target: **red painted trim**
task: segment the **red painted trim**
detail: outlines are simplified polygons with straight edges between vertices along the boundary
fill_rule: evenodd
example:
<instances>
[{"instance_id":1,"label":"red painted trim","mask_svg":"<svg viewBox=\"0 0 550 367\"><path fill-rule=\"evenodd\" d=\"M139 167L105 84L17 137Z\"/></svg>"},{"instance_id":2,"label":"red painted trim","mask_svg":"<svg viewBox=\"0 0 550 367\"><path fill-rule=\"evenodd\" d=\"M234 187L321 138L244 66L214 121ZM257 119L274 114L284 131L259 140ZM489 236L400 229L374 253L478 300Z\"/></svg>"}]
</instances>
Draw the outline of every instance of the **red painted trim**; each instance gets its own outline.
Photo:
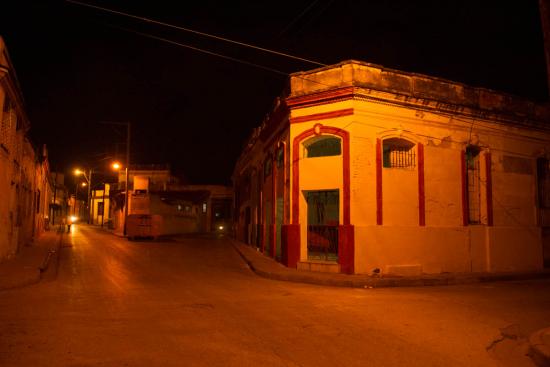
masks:
<instances>
[{"instance_id":1,"label":"red painted trim","mask_svg":"<svg viewBox=\"0 0 550 367\"><path fill-rule=\"evenodd\" d=\"M493 211L492 188L492 166L491 153L487 152L485 155L486 171L486 181L487 213L487 222L488 226L493 226Z\"/></svg>"},{"instance_id":2,"label":"red painted trim","mask_svg":"<svg viewBox=\"0 0 550 367\"><path fill-rule=\"evenodd\" d=\"M425 226L425 193L424 170L424 148L423 144L419 143L417 144L418 150L418 173L419 207L419 226Z\"/></svg>"},{"instance_id":3,"label":"red painted trim","mask_svg":"<svg viewBox=\"0 0 550 367\"><path fill-rule=\"evenodd\" d=\"M290 118L290 124L300 123L304 122L320 120L327 119L335 118L344 116L353 115L355 110L352 108L347 108L349 109L344 109L333 111L322 113L313 114L309 115Z\"/></svg>"},{"instance_id":4,"label":"red painted trim","mask_svg":"<svg viewBox=\"0 0 550 367\"><path fill-rule=\"evenodd\" d=\"M343 224L347 226L350 225L350 202L351 198L350 191L350 146L349 135L346 131L342 137L343 141L343 198L344 207L343 214Z\"/></svg>"},{"instance_id":5,"label":"red painted trim","mask_svg":"<svg viewBox=\"0 0 550 367\"><path fill-rule=\"evenodd\" d=\"M296 268L300 255L300 226L297 224L286 224L282 225L281 232L282 236L281 247L281 259L283 264L288 267L292 268Z\"/></svg>"},{"instance_id":6,"label":"red painted trim","mask_svg":"<svg viewBox=\"0 0 550 367\"><path fill-rule=\"evenodd\" d=\"M383 200L382 191L382 149L381 140L377 138L376 145L376 211L377 225L383 225L383 207L382 198Z\"/></svg>"},{"instance_id":7,"label":"red painted trim","mask_svg":"<svg viewBox=\"0 0 550 367\"><path fill-rule=\"evenodd\" d=\"M276 220L276 208L277 204L276 195L276 184L277 174L276 153L272 155L272 207L271 209L272 213L271 218L272 220L270 224L271 226L271 257L275 259L276 249L276 224L275 226Z\"/></svg>"},{"instance_id":8,"label":"red painted trim","mask_svg":"<svg viewBox=\"0 0 550 367\"><path fill-rule=\"evenodd\" d=\"M287 98L286 103L287 106L296 108L299 107L303 107L321 104L333 99L341 100L350 99L354 97L355 91L355 87L343 87L345 88L314 93L303 96Z\"/></svg>"},{"instance_id":9,"label":"red painted trim","mask_svg":"<svg viewBox=\"0 0 550 367\"><path fill-rule=\"evenodd\" d=\"M350 225L350 155L349 134L347 131L334 127L320 126L320 134L331 134L341 137L343 141L343 156L342 158L343 168L343 225ZM294 138L293 143L292 166L293 171L292 184L292 224L299 224L299 151L300 143L308 137L315 135L315 129L313 128L300 133L301 134Z\"/></svg>"},{"instance_id":10,"label":"red painted trim","mask_svg":"<svg viewBox=\"0 0 550 367\"><path fill-rule=\"evenodd\" d=\"M463 226L467 226L469 222L469 207L468 203L467 180L467 175L466 160L465 151L461 151L461 179L462 201L462 206Z\"/></svg>"},{"instance_id":11,"label":"red painted trim","mask_svg":"<svg viewBox=\"0 0 550 367\"><path fill-rule=\"evenodd\" d=\"M300 139L301 135L294 139L293 143L292 154L292 224L298 224L299 222L299 167L299 149Z\"/></svg>"},{"instance_id":12,"label":"red painted trim","mask_svg":"<svg viewBox=\"0 0 550 367\"><path fill-rule=\"evenodd\" d=\"M339 225L338 243L338 247L340 268L342 273L350 274L354 274L354 260L355 256L354 239L354 225Z\"/></svg>"}]
</instances>

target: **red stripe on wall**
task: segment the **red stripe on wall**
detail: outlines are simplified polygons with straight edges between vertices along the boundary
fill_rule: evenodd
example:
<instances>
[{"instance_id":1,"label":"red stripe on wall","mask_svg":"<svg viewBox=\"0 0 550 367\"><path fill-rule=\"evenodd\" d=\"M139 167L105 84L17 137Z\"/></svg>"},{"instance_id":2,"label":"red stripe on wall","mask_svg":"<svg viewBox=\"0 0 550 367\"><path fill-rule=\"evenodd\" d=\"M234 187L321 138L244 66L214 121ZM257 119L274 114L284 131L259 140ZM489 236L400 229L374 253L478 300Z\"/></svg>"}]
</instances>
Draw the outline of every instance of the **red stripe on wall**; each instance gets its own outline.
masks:
<instances>
[{"instance_id":1,"label":"red stripe on wall","mask_svg":"<svg viewBox=\"0 0 550 367\"><path fill-rule=\"evenodd\" d=\"M353 115L355 109L351 108L347 108L349 109L344 109L333 111L322 113L313 114L304 116L295 117L290 119L291 124L326 119L335 118L344 116Z\"/></svg>"},{"instance_id":2,"label":"red stripe on wall","mask_svg":"<svg viewBox=\"0 0 550 367\"><path fill-rule=\"evenodd\" d=\"M350 225L350 162L350 144L347 132L342 135L343 145L343 206L343 225Z\"/></svg>"},{"instance_id":3,"label":"red stripe on wall","mask_svg":"<svg viewBox=\"0 0 550 367\"><path fill-rule=\"evenodd\" d=\"M469 212L467 192L467 183L466 160L465 151L461 151L461 179L462 201L462 208L463 222L463 226L467 226L469 222Z\"/></svg>"},{"instance_id":4,"label":"red stripe on wall","mask_svg":"<svg viewBox=\"0 0 550 367\"><path fill-rule=\"evenodd\" d=\"M299 148L300 140L298 137L293 140L292 159L292 224L299 224Z\"/></svg>"},{"instance_id":5,"label":"red stripe on wall","mask_svg":"<svg viewBox=\"0 0 550 367\"><path fill-rule=\"evenodd\" d=\"M419 201L419 226L425 226L425 195L424 172L424 148L422 143L418 143L418 179Z\"/></svg>"},{"instance_id":6,"label":"red stripe on wall","mask_svg":"<svg viewBox=\"0 0 550 367\"><path fill-rule=\"evenodd\" d=\"M382 151L381 140L377 138L376 145L376 205L376 209L377 225L383 225L382 199Z\"/></svg>"},{"instance_id":7,"label":"red stripe on wall","mask_svg":"<svg viewBox=\"0 0 550 367\"><path fill-rule=\"evenodd\" d=\"M487 199L487 222L488 226L493 226L493 211L492 188L492 179L491 166L492 162L491 157L491 153L487 152L485 155L486 171L486 189L487 191L486 195Z\"/></svg>"}]
</instances>

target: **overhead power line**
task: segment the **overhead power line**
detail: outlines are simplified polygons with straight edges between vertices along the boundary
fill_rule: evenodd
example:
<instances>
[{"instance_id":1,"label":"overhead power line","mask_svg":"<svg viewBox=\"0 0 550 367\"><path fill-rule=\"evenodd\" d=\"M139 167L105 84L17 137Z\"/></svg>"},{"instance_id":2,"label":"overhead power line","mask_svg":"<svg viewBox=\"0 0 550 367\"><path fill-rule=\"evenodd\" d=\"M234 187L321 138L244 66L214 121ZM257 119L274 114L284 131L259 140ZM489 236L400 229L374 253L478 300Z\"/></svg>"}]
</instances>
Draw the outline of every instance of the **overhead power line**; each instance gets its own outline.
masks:
<instances>
[{"instance_id":1,"label":"overhead power line","mask_svg":"<svg viewBox=\"0 0 550 367\"><path fill-rule=\"evenodd\" d=\"M206 54L222 58L236 62L262 69L285 76L289 76L289 73L288 73L261 65L243 60L203 49L192 46L153 35L118 26L112 25L107 25L110 27L139 35L145 37L157 40L171 44L186 48Z\"/></svg>"},{"instance_id":2,"label":"overhead power line","mask_svg":"<svg viewBox=\"0 0 550 367\"><path fill-rule=\"evenodd\" d=\"M159 25L170 28L195 34L238 45L277 55L313 64L319 66L327 66L327 64L277 51L242 42L211 34L163 22L148 18L139 16L94 5L75 0L65 0L65 2L106 12L127 17L145 22Z\"/></svg>"}]
</instances>

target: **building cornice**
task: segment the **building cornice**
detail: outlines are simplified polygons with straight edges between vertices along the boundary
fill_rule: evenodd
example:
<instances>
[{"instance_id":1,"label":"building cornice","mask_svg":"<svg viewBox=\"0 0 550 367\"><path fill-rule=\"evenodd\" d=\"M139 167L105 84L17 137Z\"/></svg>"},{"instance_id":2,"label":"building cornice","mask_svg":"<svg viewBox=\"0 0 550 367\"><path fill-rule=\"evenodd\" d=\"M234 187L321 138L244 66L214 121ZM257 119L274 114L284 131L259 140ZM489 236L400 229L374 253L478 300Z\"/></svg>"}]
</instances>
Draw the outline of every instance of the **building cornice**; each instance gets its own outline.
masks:
<instances>
[{"instance_id":1,"label":"building cornice","mask_svg":"<svg viewBox=\"0 0 550 367\"><path fill-rule=\"evenodd\" d=\"M292 109L303 108L349 100L366 100L437 112L445 112L472 117L492 119L514 124L547 128L550 118L550 104L541 104L508 94L483 88L479 88L439 78L389 69L376 65L352 60L307 72L295 73L291 75L291 91L285 102Z\"/></svg>"}]
</instances>

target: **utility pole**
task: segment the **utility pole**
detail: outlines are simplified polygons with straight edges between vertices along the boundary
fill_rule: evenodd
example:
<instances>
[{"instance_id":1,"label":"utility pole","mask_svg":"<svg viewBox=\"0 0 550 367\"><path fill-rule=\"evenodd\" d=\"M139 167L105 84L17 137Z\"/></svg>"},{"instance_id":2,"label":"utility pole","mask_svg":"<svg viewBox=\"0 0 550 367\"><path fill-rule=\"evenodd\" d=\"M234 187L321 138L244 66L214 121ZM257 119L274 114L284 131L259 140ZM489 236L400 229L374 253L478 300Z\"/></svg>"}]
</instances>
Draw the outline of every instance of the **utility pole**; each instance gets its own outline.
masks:
<instances>
[{"instance_id":1,"label":"utility pole","mask_svg":"<svg viewBox=\"0 0 550 367\"><path fill-rule=\"evenodd\" d=\"M88 219L87 224L92 224L92 215L89 213L93 213L93 204L91 201L91 196L92 178L93 170L94 169L90 168L87 180L88 180L88 193L87 197L88 215Z\"/></svg>"},{"instance_id":2,"label":"utility pole","mask_svg":"<svg viewBox=\"0 0 550 367\"><path fill-rule=\"evenodd\" d=\"M124 229L123 233L125 237L127 234L127 221L128 217L129 195L129 177L130 155L130 123L128 122L126 123L127 129L127 133L126 156L126 169L125 173L126 179L126 189L125 202L124 225Z\"/></svg>"},{"instance_id":3,"label":"utility pole","mask_svg":"<svg viewBox=\"0 0 550 367\"><path fill-rule=\"evenodd\" d=\"M130 146L131 138L130 140L131 126L131 122L123 122L103 121L99 122L103 124L123 126L126 126L126 157L125 180L126 180L124 214L124 224L123 233L125 237L127 234L127 222L128 216L129 194L129 177L130 155Z\"/></svg>"}]
</instances>

